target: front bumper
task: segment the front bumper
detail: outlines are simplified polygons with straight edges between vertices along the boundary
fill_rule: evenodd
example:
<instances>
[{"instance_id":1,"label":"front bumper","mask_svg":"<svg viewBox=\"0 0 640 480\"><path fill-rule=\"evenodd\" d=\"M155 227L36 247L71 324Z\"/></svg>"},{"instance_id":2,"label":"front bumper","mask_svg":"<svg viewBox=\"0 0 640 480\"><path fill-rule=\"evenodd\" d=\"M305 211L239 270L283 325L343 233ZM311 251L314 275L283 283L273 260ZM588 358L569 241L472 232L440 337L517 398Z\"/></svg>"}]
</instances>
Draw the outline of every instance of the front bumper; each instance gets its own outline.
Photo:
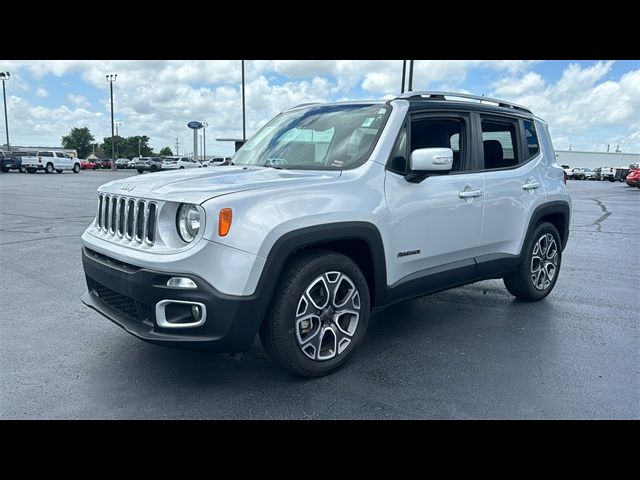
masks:
<instances>
[{"instance_id":1,"label":"front bumper","mask_svg":"<svg viewBox=\"0 0 640 480\"><path fill-rule=\"evenodd\" d=\"M88 289L81 301L136 337L149 342L178 348L199 349L220 352L243 352L249 349L257 333L268 305L273 288L257 289L252 296L235 296L222 294L198 276L186 274L167 273L145 269L121 262L83 247L82 258ZM162 300L175 300L201 303L206 306L207 318L203 325L191 328L171 329L157 326L155 305ZM166 287L167 280L175 275L189 278L196 283L197 289L188 290Z\"/></svg>"}]
</instances>

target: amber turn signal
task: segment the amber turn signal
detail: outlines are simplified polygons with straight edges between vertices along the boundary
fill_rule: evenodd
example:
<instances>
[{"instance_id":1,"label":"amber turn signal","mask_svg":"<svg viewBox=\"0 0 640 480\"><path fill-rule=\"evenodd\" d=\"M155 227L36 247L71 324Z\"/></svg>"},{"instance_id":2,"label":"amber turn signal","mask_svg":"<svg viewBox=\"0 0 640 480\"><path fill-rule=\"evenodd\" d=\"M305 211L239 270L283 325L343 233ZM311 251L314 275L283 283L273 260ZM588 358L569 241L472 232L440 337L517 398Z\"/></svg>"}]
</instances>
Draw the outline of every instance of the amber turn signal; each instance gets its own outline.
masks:
<instances>
[{"instance_id":1,"label":"amber turn signal","mask_svg":"<svg viewBox=\"0 0 640 480\"><path fill-rule=\"evenodd\" d=\"M219 236L223 237L227 235L231 227L232 221L232 208L225 208L220 210L219 217L219 221L218 232Z\"/></svg>"}]
</instances>

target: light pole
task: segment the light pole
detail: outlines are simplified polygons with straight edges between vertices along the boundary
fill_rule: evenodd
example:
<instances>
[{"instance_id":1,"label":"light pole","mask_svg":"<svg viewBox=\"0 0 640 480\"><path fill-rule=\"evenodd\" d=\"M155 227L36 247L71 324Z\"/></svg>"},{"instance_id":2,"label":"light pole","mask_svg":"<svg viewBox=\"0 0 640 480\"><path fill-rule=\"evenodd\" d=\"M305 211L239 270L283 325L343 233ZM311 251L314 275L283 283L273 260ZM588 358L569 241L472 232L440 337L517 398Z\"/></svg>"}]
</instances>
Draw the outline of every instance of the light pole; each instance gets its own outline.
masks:
<instances>
[{"instance_id":1,"label":"light pole","mask_svg":"<svg viewBox=\"0 0 640 480\"><path fill-rule=\"evenodd\" d=\"M7 149L10 154L11 150L9 137L8 120L7 109L7 105L5 85L5 81L8 81L10 77L10 72L0 72L0 78L2 81L3 90L4 108L6 135Z\"/></svg>"},{"instance_id":2,"label":"light pole","mask_svg":"<svg viewBox=\"0 0 640 480\"><path fill-rule=\"evenodd\" d=\"M203 150L203 137L204 136L200 135L200 150L201 154ZM202 154L200 157L200 160L202 160Z\"/></svg>"},{"instance_id":3,"label":"light pole","mask_svg":"<svg viewBox=\"0 0 640 480\"><path fill-rule=\"evenodd\" d=\"M139 137L138 141L138 145L139 155L137 156L141 157L141 140Z\"/></svg>"},{"instance_id":4,"label":"light pole","mask_svg":"<svg viewBox=\"0 0 640 480\"><path fill-rule=\"evenodd\" d=\"M409 69L408 92L409 91L413 91L413 76L414 64L414 60L410 60Z\"/></svg>"},{"instance_id":5,"label":"light pole","mask_svg":"<svg viewBox=\"0 0 640 480\"><path fill-rule=\"evenodd\" d=\"M114 119L113 96L113 82L115 82L117 78L117 74L107 74L106 79L110 85L110 90L111 112L111 130L112 136L111 134L112 146L112 161L111 170L114 171L116 170L115 159L114 124Z\"/></svg>"},{"instance_id":6,"label":"light pole","mask_svg":"<svg viewBox=\"0 0 640 480\"><path fill-rule=\"evenodd\" d=\"M203 122L203 158L205 162L206 160L206 127L210 125L206 122Z\"/></svg>"},{"instance_id":7,"label":"light pole","mask_svg":"<svg viewBox=\"0 0 640 480\"><path fill-rule=\"evenodd\" d=\"M401 92L399 93L403 94L405 89L406 77L406 60L403 60L402 75Z\"/></svg>"}]
</instances>

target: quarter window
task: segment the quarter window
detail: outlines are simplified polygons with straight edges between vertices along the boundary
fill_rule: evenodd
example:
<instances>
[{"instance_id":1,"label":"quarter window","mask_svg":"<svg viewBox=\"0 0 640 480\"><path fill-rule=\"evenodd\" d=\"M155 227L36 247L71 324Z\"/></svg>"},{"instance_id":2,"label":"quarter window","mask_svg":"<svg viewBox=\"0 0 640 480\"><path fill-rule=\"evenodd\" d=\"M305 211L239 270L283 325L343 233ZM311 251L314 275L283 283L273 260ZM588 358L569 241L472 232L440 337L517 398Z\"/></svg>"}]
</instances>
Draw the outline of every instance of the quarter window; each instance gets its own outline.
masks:
<instances>
[{"instance_id":1,"label":"quarter window","mask_svg":"<svg viewBox=\"0 0 640 480\"><path fill-rule=\"evenodd\" d=\"M533 122L529 120L524 120L523 122L528 151L528 159L538 154L539 150L539 146L538 139L536 132L535 127Z\"/></svg>"}]
</instances>

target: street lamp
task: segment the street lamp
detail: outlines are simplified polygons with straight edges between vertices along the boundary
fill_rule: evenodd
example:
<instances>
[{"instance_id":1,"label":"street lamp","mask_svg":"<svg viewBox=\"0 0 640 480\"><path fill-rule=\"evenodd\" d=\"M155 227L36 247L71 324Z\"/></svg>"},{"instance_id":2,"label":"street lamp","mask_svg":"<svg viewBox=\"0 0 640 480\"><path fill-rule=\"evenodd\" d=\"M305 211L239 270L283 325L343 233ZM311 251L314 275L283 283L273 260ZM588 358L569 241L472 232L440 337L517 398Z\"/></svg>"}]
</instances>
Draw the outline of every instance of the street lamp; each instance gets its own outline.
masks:
<instances>
[{"instance_id":1,"label":"street lamp","mask_svg":"<svg viewBox=\"0 0 640 480\"><path fill-rule=\"evenodd\" d=\"M242 108L243 130L243 142L247 141L246 140L246 132L245 109L245 67L244 69L245 61L243 60L241 61L242 79Z\"/></svg>"},{"instance_id":2,"label":"street lamp","mask_svg":"<svg viewBox=\"0 0 640 480\"><path fill-rule=\"evenodd\" d=\"M10 77L10 72L0 72L0 78L2 81L3 90L4 108L5 121L6 133L7 149L10 154L11 150L9 136L8 121L7 108L7 104L5 86L5 81L8 81Z\"/></svg>"},{"instance_id":3,"label":"street lamp","mask_svg":"<svg viewBox=\"0 0 640 480\"><path fill-rule=\"evenodd\" d=\"M203 158L205 162L207 158L206 155L206 127L210 125L206 122L203 122Z\"/></svg>"},{"instance_id":4,"label":"street lamp","mask_svg":"<svg viewBox=\"0 0 640 480\"><path fill-rule=\"evenodd\" d=\"M112 144L112 163L111 167L112 171L116 171L115 159L114 124L114 119L113 96L113 82L115 82L117 78L117 74L107 74L106 79L110 85L111 112L111 128L112 136L111 134Z\"/></svg>"}]
</instances>

